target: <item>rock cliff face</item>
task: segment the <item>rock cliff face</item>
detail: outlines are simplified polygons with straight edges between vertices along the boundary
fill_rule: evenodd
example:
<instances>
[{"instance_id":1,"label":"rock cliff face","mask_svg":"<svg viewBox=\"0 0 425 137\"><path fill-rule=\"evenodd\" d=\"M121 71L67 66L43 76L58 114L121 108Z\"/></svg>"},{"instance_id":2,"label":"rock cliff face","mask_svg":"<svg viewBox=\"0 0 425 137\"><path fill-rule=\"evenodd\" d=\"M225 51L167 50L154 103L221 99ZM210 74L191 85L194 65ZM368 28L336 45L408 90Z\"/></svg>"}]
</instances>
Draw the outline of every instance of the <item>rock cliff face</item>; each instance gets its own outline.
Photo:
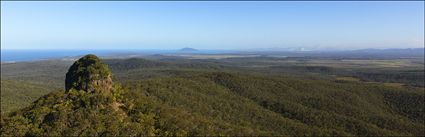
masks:
<instances>
[{"instance_id":1,"label":"rock cliff face","mask_svg":"<svg viewBox=\"0 0 425 137\"><path fill-rule=\"evenodd\" d=\"M71 66L66 74L65 87L66 91L69 91L70 89L83 90L90 93L107 93L111 91L113 83L112 82L112 76L111 72L107 66L107 65L103 64L97 56L90 54L83 57L78 60Z\"/></svg>"}]
</instances>

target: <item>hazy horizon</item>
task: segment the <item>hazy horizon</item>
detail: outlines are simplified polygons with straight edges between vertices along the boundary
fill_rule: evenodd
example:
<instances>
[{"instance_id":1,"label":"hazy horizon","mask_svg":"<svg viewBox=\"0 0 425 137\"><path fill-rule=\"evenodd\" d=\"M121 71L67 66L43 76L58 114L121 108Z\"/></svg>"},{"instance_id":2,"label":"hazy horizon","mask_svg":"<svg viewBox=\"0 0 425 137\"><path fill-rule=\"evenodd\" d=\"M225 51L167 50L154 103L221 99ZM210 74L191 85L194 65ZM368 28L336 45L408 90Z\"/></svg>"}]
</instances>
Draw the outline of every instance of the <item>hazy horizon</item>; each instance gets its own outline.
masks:
<instances>
[{"instance_id":1,"label":"hazy horizon","mask_svg":"<svg viewBox=\"0 0 425 137\"><path fill-rule=\"evenodd\" d=\"M308 50L346 50L375 48L379 49L388 48L424 48L424 1L411 2L355 2L351 1L337 2L214 2L128 2L34 2L1 2L1 49L57 49L124 50L128 49L147 50L174 50L186 47L204 50L244 50L267 49L299 49L304 48Z\"/></svg>"}]
</instances>

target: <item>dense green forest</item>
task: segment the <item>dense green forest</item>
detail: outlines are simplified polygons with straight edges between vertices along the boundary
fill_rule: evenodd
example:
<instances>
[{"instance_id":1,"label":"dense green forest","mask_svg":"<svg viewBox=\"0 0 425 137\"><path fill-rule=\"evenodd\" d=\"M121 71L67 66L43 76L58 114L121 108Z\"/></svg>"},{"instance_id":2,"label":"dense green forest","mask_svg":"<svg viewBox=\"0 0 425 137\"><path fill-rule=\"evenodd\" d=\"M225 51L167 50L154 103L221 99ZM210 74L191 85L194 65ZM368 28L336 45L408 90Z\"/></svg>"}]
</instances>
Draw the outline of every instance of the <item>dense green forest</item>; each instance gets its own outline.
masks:
<instances>
[{"instance_id":1,"label":"dense green forest","mask_svg":"<svg viewBox=\"0 0 425 137\"><path fill-rule=\"evenodd\" d=\"M114 83L110 94L90 93L80 88L65 89L65 74L73 61L49 61L8 64L2 64L2 103L1 134L5 136L37 136L84 135L107 136L118 135L125 136L156 135L187 136L202 135L277 135L298 136L302 135L325 136L425 136L425 92L423 86L423 64L416 65L410 62L395 60L391 65L405 63L410 67L382 67L383 61L368 62L360 65L352 62L344 64L335 59L332 65L328 59L316 60L305 58L289 58L255 57L219 59L190 59L166 57L152 57L148 59L114 59L102 60L111 70ZM380 82L391 82L402 83L404 86L390 86ZM351 77L359 81L337 79L339 77ZM342 64L338 67L333 64Z\"/></svg>"},{"instance_id":2,"label":"dense green forest","mask_svg":"<svg viewBox=\"0 0 425 137\"><path fill-rule=\"evenodd\" d=\"M16 110L23 107L24 106L28 106L38 98L51 92L59 90L59 88L54 88L42 85L38 85L24 82L21 81L3 80L1 82L1 113L8 113L14 110Z\"/></svg>"}]
</instances>

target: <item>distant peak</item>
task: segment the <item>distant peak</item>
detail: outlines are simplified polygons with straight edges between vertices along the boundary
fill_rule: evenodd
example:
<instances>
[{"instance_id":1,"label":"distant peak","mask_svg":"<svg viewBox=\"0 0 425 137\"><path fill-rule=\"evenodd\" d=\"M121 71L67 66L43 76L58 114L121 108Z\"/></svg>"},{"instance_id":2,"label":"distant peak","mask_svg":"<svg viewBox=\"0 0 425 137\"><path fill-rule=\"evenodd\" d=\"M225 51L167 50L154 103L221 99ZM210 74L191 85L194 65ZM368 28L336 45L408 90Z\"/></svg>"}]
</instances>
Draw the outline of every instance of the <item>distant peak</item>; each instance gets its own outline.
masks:
<instances>
[{"instance_id":1,"label":"distant peak","mask_svg":"<svg viewBox=\"0 0 425 137\"><path fill-rule=\"evenodd\" d=\"M192 48L186 47L179 50L181 51L188 52L189 50L189 52L193 51L197 51L199 50Z\"/></svg>"},{"instance_id":2,"label":"distant peak","mask_svg":"<svg viewBox=\"0 0 425 137\"><path fill-rule=\"evenodd\" d=\"M66 74L65 87L66 91L69 91L70 89L83 90L89 92L107 92L111 90L112 86L112 75L110 69L104 64L101 61L97 56L92 54L88 54L75 61Z\"/></svg>"}]
</instances>

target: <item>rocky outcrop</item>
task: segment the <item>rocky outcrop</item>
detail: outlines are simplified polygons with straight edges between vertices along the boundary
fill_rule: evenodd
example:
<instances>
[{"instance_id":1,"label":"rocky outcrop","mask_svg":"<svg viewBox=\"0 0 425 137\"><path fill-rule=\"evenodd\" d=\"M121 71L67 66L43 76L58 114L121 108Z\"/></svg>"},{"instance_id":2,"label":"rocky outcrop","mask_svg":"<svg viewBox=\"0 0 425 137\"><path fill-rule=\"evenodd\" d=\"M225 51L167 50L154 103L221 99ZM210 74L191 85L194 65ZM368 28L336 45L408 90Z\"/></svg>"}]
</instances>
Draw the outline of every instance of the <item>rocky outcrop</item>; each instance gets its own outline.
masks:
<instances>
[{"instance_id":1,"label":"rocky outcrop","mask_svg":"<svg viewBox=\"0 0 425 137\"><path fill-rule=\"evenodd\" d=\"M112 75L110 69L104 64L101 61L97 56L90 54L83 57L78 60L71 66L66 74L65 86L66 92L72 89L79 90L83 90L90 93L107 93L111 91L113 83L112 80Z\"/></svg>"}]
</instances>

